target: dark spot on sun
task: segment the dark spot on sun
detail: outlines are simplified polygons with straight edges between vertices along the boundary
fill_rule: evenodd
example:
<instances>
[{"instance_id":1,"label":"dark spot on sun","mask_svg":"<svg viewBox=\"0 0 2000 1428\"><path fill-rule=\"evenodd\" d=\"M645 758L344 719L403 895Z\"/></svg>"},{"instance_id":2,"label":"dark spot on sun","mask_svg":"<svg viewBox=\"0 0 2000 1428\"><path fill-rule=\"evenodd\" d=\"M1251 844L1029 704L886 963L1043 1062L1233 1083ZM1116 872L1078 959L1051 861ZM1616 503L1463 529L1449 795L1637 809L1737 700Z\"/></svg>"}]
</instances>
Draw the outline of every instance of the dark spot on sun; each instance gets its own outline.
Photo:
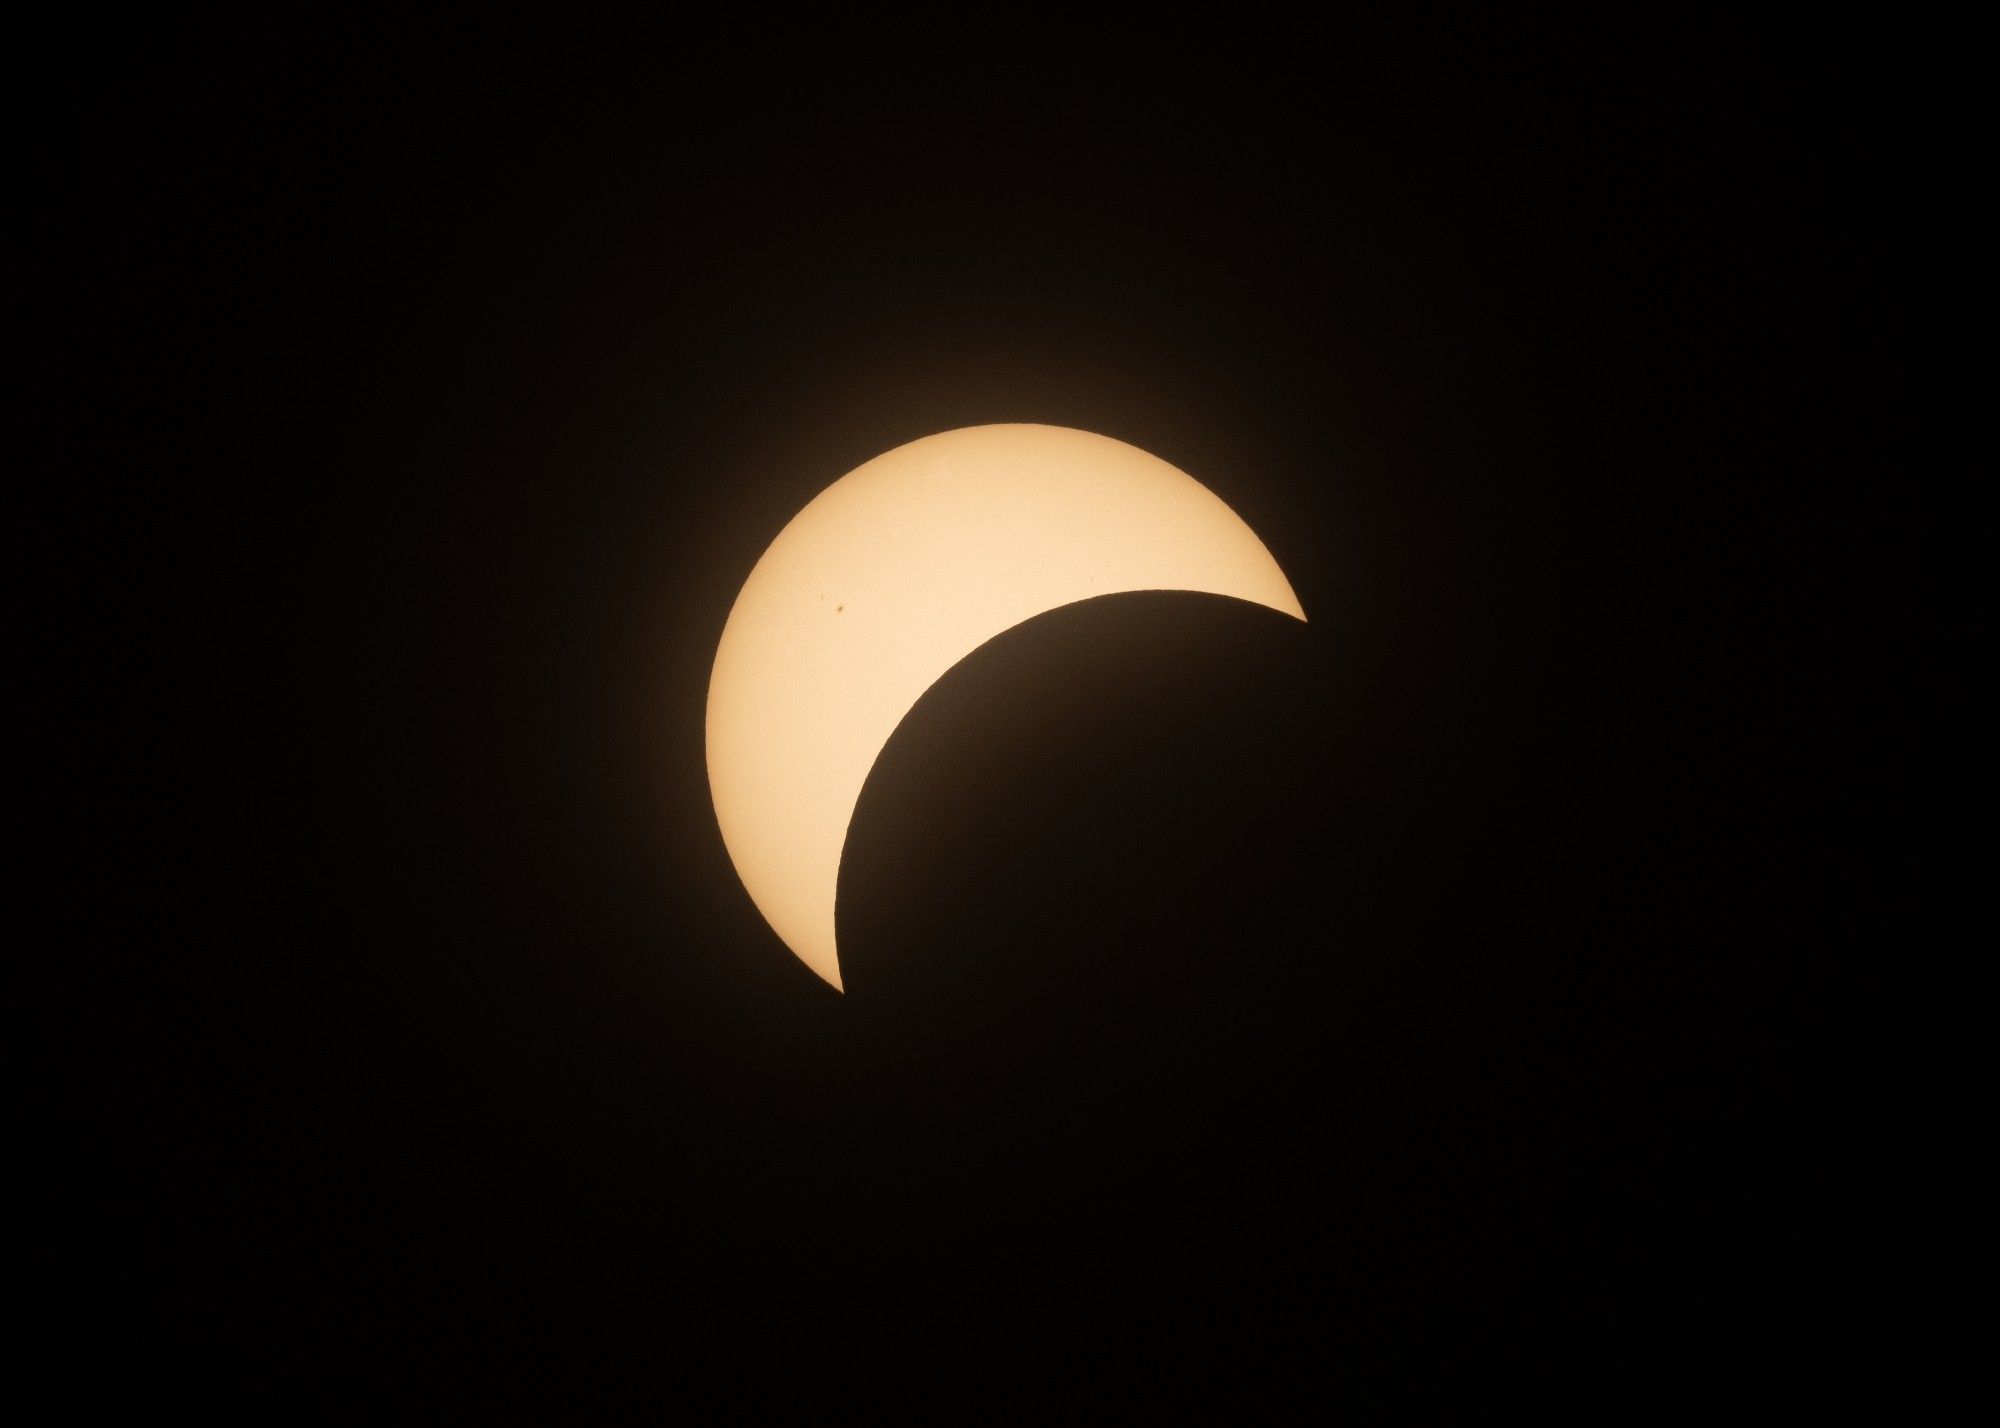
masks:
<instances>
[{"instance_id":1,"label":"dark spot on sun","mask_svg":"<svg viewBox=\"0 0 2000 1428\"><path fill-rule=\"evenodd\" d=\"M836 609L837 613L844 611L844 604L837 604Z\"/></svg>"}]
</instances>

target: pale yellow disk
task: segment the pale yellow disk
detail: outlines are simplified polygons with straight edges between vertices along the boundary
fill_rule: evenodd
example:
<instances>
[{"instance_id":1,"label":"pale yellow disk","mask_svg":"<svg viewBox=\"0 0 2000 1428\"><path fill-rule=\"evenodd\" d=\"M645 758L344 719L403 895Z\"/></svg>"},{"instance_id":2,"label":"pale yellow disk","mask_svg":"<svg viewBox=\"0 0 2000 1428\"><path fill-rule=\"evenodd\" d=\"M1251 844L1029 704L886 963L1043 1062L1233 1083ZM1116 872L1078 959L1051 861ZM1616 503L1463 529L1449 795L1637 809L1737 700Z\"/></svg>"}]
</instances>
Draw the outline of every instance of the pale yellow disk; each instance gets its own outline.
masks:
<instances>
[{"instance_id":1,"label":"pale yellow disk","mask_svg":"<svg viewBox=\"0 0 2000 1428\"><path fill-rule=\"evenodd\" d=\"M787 946L828 983L841 987L835 936L835 900L841 854L850 820L869 770L900 721L937 678L989 639L1037 615L1086 598L1127 591L1186 590L1236 597L1305 619L1291 585L1259 538L1214 494L1180 470L1130 445L1079 430L1010 423L959 429L915 441L869 461L827 488L785 527L752 570L724 626L710 682L706 724L708 772L717 815L729 855L757 907Z\"/></svg>"}]
</instances>

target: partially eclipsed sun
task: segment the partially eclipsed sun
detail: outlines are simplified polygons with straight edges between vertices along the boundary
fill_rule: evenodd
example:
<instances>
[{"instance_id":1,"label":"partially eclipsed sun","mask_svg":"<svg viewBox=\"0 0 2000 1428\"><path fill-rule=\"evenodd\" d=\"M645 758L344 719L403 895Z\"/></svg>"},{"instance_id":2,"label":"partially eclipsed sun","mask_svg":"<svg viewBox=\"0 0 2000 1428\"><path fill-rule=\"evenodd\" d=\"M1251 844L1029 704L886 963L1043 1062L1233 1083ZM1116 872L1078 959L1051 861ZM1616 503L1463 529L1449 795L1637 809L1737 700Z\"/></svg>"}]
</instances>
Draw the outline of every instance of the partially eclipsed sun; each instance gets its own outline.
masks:
<instances>
[{"instance_id":1,"label":"partially eclipsed sun","mask_svg":"<svg viewBox=\"0 0 2000 1428\"><path fill-rule=\"evenodd\" d=\"M1131 591L1186 590L1239 598L1306 619L1283 572L1254 532L1211 492L1180 470L1132 446L1092 433L1038 424L968 427L920 439L871 460L827 488L785 527L753 568L728 617L713 666L706 717L707 764L715 808L729 855L758 909L789 948L833 987L841 987L834 926L838 871L847 829L867 775L899 722L938 678L982 644L1029 618L1087 598Z\"/></svg>"}]
</instances>

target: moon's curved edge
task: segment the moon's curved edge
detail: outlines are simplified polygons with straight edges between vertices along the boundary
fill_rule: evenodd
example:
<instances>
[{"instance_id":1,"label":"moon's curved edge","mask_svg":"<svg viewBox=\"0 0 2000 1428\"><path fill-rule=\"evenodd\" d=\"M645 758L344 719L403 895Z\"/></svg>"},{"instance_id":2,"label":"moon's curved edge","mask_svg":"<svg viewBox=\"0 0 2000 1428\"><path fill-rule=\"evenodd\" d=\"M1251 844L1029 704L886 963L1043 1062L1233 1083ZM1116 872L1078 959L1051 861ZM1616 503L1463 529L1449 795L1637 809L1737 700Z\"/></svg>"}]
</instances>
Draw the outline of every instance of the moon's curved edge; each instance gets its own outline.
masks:
<instances>
[{"instance_id":1,"label":"moon's curved edge","mask_svg":"<svg viewBox=\"0 0 2000 1428\"><path fill-rule=\"evenodd\" d=\"M865 791L883 752L918 704L950 674L997 640L1051 614L1095 601L1130 594L1203 594L1266 608L1304 623L1310 623L1301 602L1280 566L1279 575L1292 599L1292 607L1288 608L1271 602L1228 592L1190 587L1157 587L1101 592L1052 606L989 636L943 669L931 681L871 755L861 791ZM838 932L838 867L844 866L845 852L855 810L851 809L843 829L836 873L834 961L832 975L828 976L803 957L798 958L837 991L845 992L841 971Z\"/></svg>"}]
</instances>

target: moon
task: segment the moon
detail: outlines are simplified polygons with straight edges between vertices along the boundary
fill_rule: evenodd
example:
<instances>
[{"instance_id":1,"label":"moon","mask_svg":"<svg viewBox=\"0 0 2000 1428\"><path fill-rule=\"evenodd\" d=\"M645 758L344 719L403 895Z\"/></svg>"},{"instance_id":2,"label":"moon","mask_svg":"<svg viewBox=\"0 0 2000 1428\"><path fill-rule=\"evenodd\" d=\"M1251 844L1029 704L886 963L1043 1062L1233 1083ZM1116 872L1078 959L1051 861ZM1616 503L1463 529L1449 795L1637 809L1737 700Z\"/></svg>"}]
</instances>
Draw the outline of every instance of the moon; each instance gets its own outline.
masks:
<instances>
[{"instance_id":1,"label":"moon","mask_svg":"<svg viewBox=\"0 0 2000 1428\"><path fill-rule=\"evenodd\" d=\"M755 905L786 946L830 985L842 990L834 921L838 872L849 823L868 774L898 724L934 682L983 643L1037 615L1089 598L1132 591L1184 590L1239 598L1305 620L1304 610L1278 564L1254 532L1215 494L1176 467L1131 445L1085 431L1039 424L995 424L951 430L897 447L850 472L817 496L781 531L751 571L726 621L712 669L706 713L707 766L715 810L728 855Z\"/></svg>"}]
</instances>

